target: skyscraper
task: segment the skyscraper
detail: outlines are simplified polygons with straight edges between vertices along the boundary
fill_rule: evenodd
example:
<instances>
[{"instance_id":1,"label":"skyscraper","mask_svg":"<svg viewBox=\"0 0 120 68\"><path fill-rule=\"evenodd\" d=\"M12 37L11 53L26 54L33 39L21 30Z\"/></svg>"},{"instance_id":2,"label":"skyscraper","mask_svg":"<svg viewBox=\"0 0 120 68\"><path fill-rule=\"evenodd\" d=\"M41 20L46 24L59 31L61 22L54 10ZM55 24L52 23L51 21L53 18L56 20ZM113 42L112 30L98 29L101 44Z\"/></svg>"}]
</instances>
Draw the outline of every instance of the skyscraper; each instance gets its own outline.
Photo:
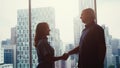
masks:
<instances>
[{"instance_id":1,"label":"skyscraper","mask_svg":"<svg viewBox=\"0 0 120 68\"><path fill-rule=\"evenodd\" d=\"M16 37L17 39L16 34L16 27L12 27L11 30L11 43L12 45L16 44Z\"/></svg>"},{"instance_id":2,"label":"skyscraper","mask_svg":"<svg viewBox=\"0 0 120 68\"><path fill-rule=\"evenodd\" d=\"M106 46L106 55L104 67L107 68L111 65L113 65L113 60L114 54L113 56L112 51L111 40L112 38L110 34L109 35L109 30L107 26L103 25L102 26L103 30L104 29L105 38Z\"/></svg>"},{"instance_id":3,"label":"skyscraper","mask_svg":"<svg viewBox=\"0 0 120 68\"><path fill-rule=\"evenodd\" d=\"M13 50L13 46L11 44L11 40L9 39L4 40L2 42L2 46L4 49L4 64L13 64L13 54L14 54Z\"/></svg>"},{"instance_id":4,"label":"skyscraper","mask_svg":"<svg viewBox=\"0 0 120 68\"><path fill-rule=\"evenodd\" d=\"M88 8L90 8L95 9L96 7L96 5L95 0L79 0L79 11L81 15L82 10Z\"/></svg>"},{"instance_id":5,"label":"skyscraper","mask_svg":"<svg viewBox=\"0 0 120 68\"><path fill-rule=\"evenodd\" d=\"M74 45L77 46L79 45L80 38L82 31L84 28L84 24L81 22L80 17L76 17L75 19L74 17Z\"/></svg>"},{"instance_id":6,"label":"skyscraper","mask_svg":"<svg viewBox=\"0 0 120 68\"><path fill-rule=\"evenodd\" d=\"M16 68L16 43L17 45L16 41L17 39L16 32L16 27L12 27L11 30L11 43L13 50L13 68Z\"/></svg>"},{"instance_id":7,"label":"skyscraper","mask_svg":"<svg viewBox=\"0 0 120 68\"><path fill-rule=\"evenodd\" d=\"M0 66L1 68L4 63L4 51L1 45L1 40L0 43Z\"/></svg>"},{"instance_id":8,"label":"skyscraper","mask_svg":"<svg viewBox=\"0 0 120 68\"><path fill-rule=\"evenodd\" d=\"M4 46L4 64L13 64L13 59L14 51L13 53L14 49L13 51L13 46L11 45L7 46Z\"/></svg>"}]
</instances>

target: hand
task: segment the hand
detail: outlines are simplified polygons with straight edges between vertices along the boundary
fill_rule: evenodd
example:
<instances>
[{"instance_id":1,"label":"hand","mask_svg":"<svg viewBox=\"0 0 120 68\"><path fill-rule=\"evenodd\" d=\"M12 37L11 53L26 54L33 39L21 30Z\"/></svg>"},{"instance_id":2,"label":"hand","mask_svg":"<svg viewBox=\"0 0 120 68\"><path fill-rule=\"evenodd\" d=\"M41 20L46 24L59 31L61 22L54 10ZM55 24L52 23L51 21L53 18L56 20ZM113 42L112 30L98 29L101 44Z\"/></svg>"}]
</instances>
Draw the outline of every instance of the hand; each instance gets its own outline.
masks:
<instances>
[{"instance_id":1,"label":"hand","mask_svg":"<svg viewBox=\"0 0 120 68\"><path fill-rule=\"evenodd\" d=\"M67 60L69 56L69 54L68 53L64 53L61 58L64 60Z\"/></svg>"}]
</instances>

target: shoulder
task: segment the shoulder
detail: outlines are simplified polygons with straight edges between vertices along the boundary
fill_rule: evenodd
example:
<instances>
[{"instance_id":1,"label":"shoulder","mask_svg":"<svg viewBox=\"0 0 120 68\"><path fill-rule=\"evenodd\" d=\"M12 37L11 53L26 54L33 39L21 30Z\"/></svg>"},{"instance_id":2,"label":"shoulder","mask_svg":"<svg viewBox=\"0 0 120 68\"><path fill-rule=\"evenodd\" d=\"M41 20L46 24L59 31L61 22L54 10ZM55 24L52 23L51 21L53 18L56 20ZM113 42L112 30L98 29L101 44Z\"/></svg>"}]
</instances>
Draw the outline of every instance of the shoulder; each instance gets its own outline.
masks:
<instances>
[{"instance_id":1,"label":"shoulder","mask_svg":"<svg viewBox=\"0 0 120 68\"><path fill-rule=\"evenodd\" d=\"M42 39L41 42L43 43L47 43L48 42L47 39Z\"/></svg>"},{"instance_id":2,"label":"shoulder","mask_svg":"<svg viewBox=\"0 0 120 68\"><path fill-rule=\"evenodd\" d=\"M99 25L97 23L94 27L93 32L95 37L96 36L104 36L104 29Z\"/></svg>"},{"instance_id":3,"label":"shoulder","mask_svg":"<svg viewBox=\"0 0 120 68\"><path fill-rule=\"evenodd\" d=\"M38 47L44 45L48 43L46 39L41 39L40 41L39 39L38 46Z\"/></svg>"},{"instance_id":4,"label":"shoulder","mask_svg":"<svg viewBox=\"0 0 120 68\"><path fill-rule=\"evenodd\" d=\"M95 24L93 28L94 30L99 31L104 31L104 30L100 25L96 24Z\"/></svg>"}]
</instances>

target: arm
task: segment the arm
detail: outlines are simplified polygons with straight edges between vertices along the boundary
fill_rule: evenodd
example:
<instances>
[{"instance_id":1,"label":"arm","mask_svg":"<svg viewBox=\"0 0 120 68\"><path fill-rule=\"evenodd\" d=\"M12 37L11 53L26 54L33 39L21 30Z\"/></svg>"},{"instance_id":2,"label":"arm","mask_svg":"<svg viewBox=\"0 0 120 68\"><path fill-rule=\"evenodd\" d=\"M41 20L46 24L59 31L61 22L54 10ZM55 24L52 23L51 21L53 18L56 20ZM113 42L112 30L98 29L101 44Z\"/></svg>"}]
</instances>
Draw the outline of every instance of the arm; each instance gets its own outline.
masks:
<instances>
[{"instance_id":1,"label":"arm","mask_svg":"<svg viewBox=\"0 0 120 68\"><path fill-rule=\"evenodd\" d=\"M53 56L49 56L47 55L43 58L45 58L45 60L50 62L53 61L64 60L63 58L62 60L62 56L55 57Z\"/></svg>"},{"instance_id":2,"label":"arm","mask_svg":"<svg viewBox=\"0 0 120 68\"><path fill-rule=\"evenodd\" d=\"M58 57L50 56L45 56L46 60L49 61L54 61L63 60L67 60L68 56L69 57L68 53L65 53L61 56L56 56ZM49 58L48 59L48 57L49 57Z\"/></svg>"},{"instance_id":3,"label":"arm","mask_svg":"<svg viewBox=\"0 0 120 68\"><path fill-rule=\"evenodd\" d=\"M96 36L96 40L98 44L98 58L100 63L103 64L104 62L105 57L106 53L106 45L105 41L104 30L101 28L100 27L97 31L95 38ZM98 38L99 38L99 39L98 40Z\"/></svg>"},{"instance_id":4,"label":"arm","mask_svg":"<svg viewBox=\"0 0 120 68\"><path fill-rule=\"evenodd\" d=\"M105 56L106 52L106 48L105 44L101 44L100 46L99 44L98 51L98 58L100 62L100 63L104 63Z\"/></svg>"},{"instance_id":5,"label":"arm","mask_svg":"<svg viewBox=\"0 0 120 68\"><path fill-rule=\"evenodd\" d=\"M54 57L53 61L54 59L54 61L61 60L67 60L68 56L69 57L68 53L64 53L62 56Z\"/></svg>"},{"instance_id":6,"label":"arm","mask_svg":"<svg viewBox=\"0 0 120 68\"><path fill-rule=\"evenodd\" d=\"M79 49L79 46L77 46L77 47L67 53L65 53L61 56L56 57L52 57L53 62L54 61L61 60L66 60L69 56L70 55L77 53L78 53Z\"/></svg>"},{"instance_id":7,"label":"arm","mask_svg":"<svg viewBox=\"0 0 120 68\"><path fill-rule=\"evenodd\" d=\"M66 60L68 59L66 58L70 57L68 56L79 52L79 46L77 46L77 47L71 50L67 53L64 53L62 57L61 58L61 59Z\"/></svg>"},{"instance_id":8,"label":"arm","mask_svg":"<svg viewBox=\"0 0 120 68\"><path fill-rule=\"evenodd\" d=\"M73 54L78 53L79 49L79 46L78 46L72 50L68 52L68 55L72 55Z\"/></svg>"},{"instance_id":9,"label":"arm","mask_svg":"<svg viewBox=\"0 0 120 68\"><path fill-rule=\"evenodd\" d=\"M53 49L48 46L50 46L46 40L42 40L38 47L37 46L37 51L40 56L41 54L41 57L39 57L46 61L51 62L56 61L62 59L62 56L54 57L53 53L54 54L53 52L55 51Z\"/></svg>"}]
</instances>

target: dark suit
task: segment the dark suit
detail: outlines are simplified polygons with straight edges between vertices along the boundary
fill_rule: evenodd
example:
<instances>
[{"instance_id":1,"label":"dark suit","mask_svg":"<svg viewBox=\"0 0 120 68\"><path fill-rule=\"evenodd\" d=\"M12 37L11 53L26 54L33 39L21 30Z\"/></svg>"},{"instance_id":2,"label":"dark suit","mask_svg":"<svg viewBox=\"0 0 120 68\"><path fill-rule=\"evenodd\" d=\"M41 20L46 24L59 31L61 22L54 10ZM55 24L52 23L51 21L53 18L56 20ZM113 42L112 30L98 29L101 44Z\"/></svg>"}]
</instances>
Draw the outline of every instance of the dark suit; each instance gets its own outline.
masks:
<instances>
[{"instance_id":1,"label":"dark suit","mask_svg":"<svg viewBox=\"0 0 120 68\"><path fill-rule=\"evenodd\" d=\"M98 25L94 23L91 23L87 25L86 24L85 28L82 33L79 44L80 45L79 54L78 68L103 68L104 66L104 60L106 49L105 43L104 32L103 28Z\"/></svg>"}]
</instances>

